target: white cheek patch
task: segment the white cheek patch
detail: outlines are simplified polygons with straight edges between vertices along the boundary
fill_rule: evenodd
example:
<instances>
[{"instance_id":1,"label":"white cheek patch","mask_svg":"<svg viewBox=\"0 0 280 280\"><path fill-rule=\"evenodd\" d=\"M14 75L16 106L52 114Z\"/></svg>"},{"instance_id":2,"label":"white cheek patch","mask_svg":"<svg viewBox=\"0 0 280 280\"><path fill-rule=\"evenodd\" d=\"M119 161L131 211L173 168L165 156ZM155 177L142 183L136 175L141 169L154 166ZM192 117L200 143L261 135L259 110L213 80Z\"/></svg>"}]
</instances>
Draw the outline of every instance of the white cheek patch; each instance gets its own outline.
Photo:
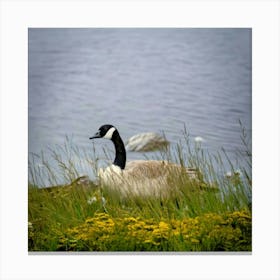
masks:
<instances>
[{"instance_id":1,"label":"white cheek patch","mask_svg":"<svg viewBox=\"0 0 280 280\"><path fill-rule=\"evenodd\" d=\"M103 137L103 138L110 139L111 141L112 137L112 136L114 132L116 129L115 127L111 127Z\"/></svg>"}]
</instances>

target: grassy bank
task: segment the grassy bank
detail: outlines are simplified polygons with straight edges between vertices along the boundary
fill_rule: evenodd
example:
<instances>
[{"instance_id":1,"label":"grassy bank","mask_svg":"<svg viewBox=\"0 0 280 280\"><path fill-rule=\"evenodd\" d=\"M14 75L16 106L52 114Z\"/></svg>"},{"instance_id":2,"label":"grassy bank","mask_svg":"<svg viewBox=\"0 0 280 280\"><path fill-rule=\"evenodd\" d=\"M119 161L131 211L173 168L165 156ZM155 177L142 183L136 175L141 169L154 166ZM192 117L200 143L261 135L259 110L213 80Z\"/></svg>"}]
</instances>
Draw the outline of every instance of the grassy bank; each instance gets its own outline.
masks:
<instances>
[{"instance_id":1,"label":"grassy bank","mask_svg":"<svg viewBox=\"0 0 280 280\"><path fill-rule=\"evenodd\" d=\"M185 166L191 166L199 169L201 174L199 180L194 182L183 176L173 175L169 180L172 191L170 195L158 198L133 196L125 197L121 196L119 192L105 188L101 189L98 185L84 178L78 178L79 172L73 161L73 157L78 158L82 155L92 166L91 171L96 174L99 159L86 155L68 143L57 151L52 151L54 160L58 163L56 168L51 168L49 163L42 159L49 176L49 180L53 185L57 185L61 173L69 184L42 189L37 187L40 177L39 171L31 160L30 164L30 179L28 193L29 237L28 241L29 251L251 251L251 155L248 148L242 154L242 166L234 166L229 160L225 154L210 155L199 145L192 146L185 131L184 140L175 147L159 154L157 158L179 163ZM244 147L248 146L245 132L242 136ZM225 176L227 170L226 165L231 167L231 175Z\"/></svg>"}]
</instances>

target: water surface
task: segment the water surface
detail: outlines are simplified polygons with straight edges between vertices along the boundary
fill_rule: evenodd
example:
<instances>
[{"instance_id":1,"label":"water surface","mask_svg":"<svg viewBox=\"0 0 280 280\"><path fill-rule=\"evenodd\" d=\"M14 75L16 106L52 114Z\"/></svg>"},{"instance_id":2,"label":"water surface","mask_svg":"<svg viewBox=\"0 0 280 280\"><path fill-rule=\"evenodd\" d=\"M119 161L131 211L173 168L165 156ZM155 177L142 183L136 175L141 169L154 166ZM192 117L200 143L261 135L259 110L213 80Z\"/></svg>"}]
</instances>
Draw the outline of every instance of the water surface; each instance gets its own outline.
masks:
<instances>
[{"instance_id":1,"label":"water surface","mask_svg":"<svg viewBox=\"0 0 280 280\"><path fill-rule=\"evenodd\" d=\"M39 153L57 145L63 145L67 134L79 148L91 151L92 145L88 138L93 135L102 124L109 123L115 125L119 130L124 140L138 133L145 132L163 132L172 143L177 143L182 137L182 132L185 124L192 140L198 135L204 139L203 146L212 152L225 148L233 158L235 150L241 148L239 119L251 135L252 84L252 65L251 29L190 29L186 28L176 29L120 29L116 28L106 29L37 29L31 28L28 33L29 137L28 145L30 153ZM96 141L97 154L101 154L104 141ZM127 158L143 158L143 154L129 153Z\"/></svg>"}]
</instances>

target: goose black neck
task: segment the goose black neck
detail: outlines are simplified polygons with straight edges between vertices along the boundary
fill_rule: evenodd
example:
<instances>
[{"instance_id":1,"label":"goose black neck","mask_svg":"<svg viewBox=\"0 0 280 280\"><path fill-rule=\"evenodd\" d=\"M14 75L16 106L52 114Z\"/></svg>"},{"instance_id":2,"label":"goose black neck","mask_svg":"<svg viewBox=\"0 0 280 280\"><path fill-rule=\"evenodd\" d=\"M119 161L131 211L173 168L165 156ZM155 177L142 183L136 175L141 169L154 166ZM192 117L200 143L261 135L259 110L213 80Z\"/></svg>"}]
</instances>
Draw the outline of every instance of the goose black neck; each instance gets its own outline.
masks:
<instances>
[{"instance_id":1,"label":"goose black neck","mask_svg":"<svg viewBox=\"0 0 280 280\"><path fill-rule=\"evenodd\" d=\"M113 141L115 148L116 155L113 164L118 166L122 169L126 168L125 167L126 161L126 152L124 144L117 130L113 133L111 141L112 140Z\"/></svg>"}]
</instances>

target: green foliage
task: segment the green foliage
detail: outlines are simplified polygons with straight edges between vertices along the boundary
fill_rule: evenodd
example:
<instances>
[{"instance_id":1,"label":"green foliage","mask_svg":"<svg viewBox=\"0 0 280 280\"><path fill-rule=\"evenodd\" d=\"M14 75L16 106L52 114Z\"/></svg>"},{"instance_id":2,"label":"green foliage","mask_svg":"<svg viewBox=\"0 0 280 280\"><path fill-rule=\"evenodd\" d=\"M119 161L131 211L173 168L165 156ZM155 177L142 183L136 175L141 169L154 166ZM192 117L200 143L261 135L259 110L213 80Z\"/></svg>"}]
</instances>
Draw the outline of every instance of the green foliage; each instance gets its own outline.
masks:
<instances>
[{"instance_id":1,"label":"green foliage","mask_svg":"<svg viewBox=\"0 0 280 280\"><path fill-rule=\"evenodd\" d=\"M78 159L78 165L82 165L83 158L90 164L93 175L97 175L98 159L81 152L68 141L63 148L57 148L53 155L57 167L53 169L42 154L41 159L46 171L49 182L54 187L42 188L36 187L42 183L43 174L36 166L34 160L30 160L29 164L28 215L28 245L29 251L251 251L251 152L237 153L246 159L241 161L243 165L233 165L226 156L216 155L210 155L199 144L193 147L185 130L183 143L179 143L175 148L160 152L156 159L166 160L199 169L199 180L195 182L182 174L175 174L169 178L169 182L171 190L168 196L157 197L132 195L124 197L116 190L100 186L79 176L78 168L75 164L73 158ZM227 169L221 158L226 158L232 175L225 176ZM67 184L59 185L62 176ZM247 139L243 139L243 144L249 145ZM242 136L247 137L243 131Z\"/></svg>"},{"instance_id":2,"label":"green foliage","mask_svg":"<svg viewBox=\"0 0 280 280\"><path fill-rule=\"evenodd\" d=\"M51 244L51 250L61 251L251 251L251 215L249 211L244 210L231 213L227 213L220 215L211 213L202 215L195 218L174 219L157 221L153 219L136 218L129 216L121 218L115 218L105 213L97 213L92 217L87 219L82 223L77 226L68 228L62 231L53 227L48 235L41 234L39 239L41 243L37 244L45 247L44 243L48 240L47 248L41 248L48 251ZM29 238L30 246L34 243L34 231L30 230ZM48 241L49 236L54 237Z\"/></svg>"}]
</instances>

